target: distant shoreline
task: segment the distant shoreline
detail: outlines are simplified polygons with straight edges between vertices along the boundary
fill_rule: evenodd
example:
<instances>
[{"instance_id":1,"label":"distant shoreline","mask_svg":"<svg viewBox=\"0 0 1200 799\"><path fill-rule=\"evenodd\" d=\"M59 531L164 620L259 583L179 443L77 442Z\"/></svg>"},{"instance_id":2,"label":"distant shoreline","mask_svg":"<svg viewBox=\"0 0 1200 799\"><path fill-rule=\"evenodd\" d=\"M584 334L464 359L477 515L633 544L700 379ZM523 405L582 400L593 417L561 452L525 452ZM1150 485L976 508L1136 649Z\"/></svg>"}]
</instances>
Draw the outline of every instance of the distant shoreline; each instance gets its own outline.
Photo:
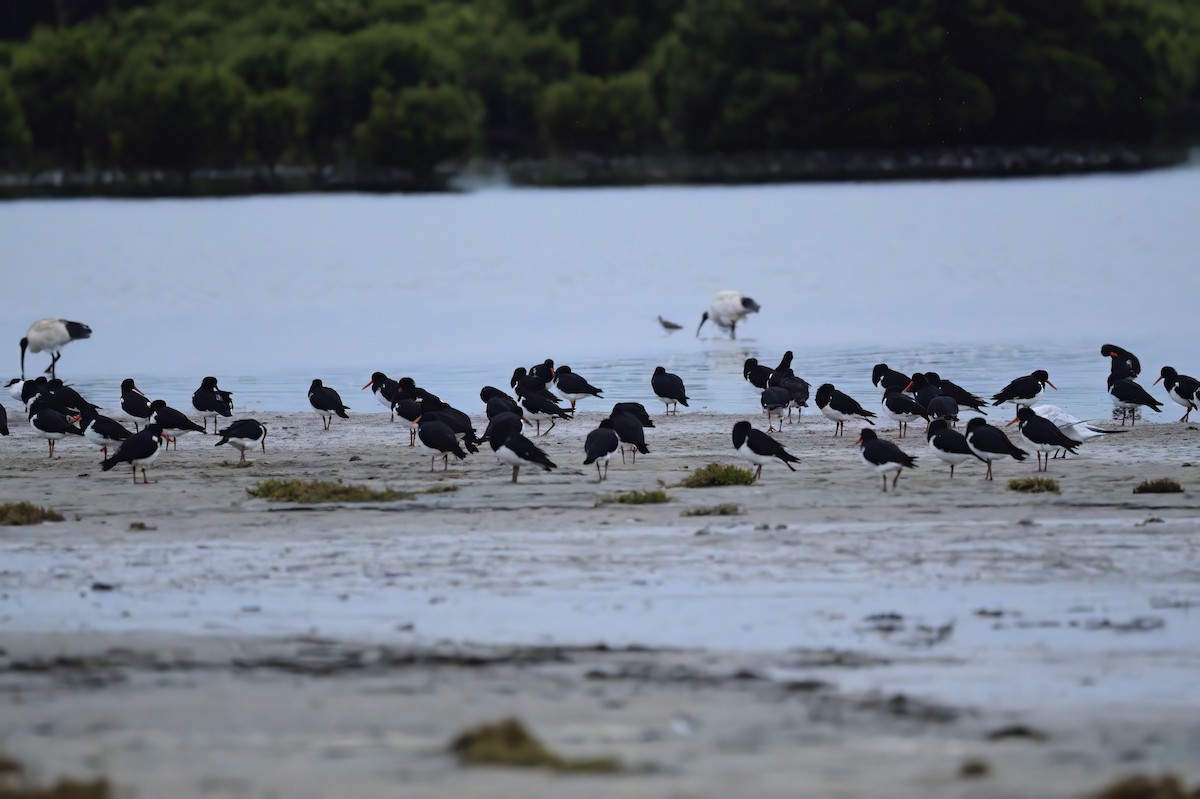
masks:
<instances>
[{"instance_id":1,"label":"distant shoreline","mask_svg":"<svg viewBox=\"0 0 1200 799\"><path fill-rule=\"evenodd\" d=\"M1145 171L1182 165L1192 158L1190 147L1134 147L1119 145L920 148L897 150L821 150L717 156L646 156L604 157L581 155L566 158L474 162L462 168L445 168L432 178L417 178L403 170L300 166L196 170L186 179L182 173L154 170L127 173L115 170L74 171L0 172L0 199L225 197L279 194L356 192L377 193L429 193L467 191L483 185L507 184L516 187L561 188L674 185L750 185L815 182L874 182L1052 176Z\"/></svg>"}]
</instances>

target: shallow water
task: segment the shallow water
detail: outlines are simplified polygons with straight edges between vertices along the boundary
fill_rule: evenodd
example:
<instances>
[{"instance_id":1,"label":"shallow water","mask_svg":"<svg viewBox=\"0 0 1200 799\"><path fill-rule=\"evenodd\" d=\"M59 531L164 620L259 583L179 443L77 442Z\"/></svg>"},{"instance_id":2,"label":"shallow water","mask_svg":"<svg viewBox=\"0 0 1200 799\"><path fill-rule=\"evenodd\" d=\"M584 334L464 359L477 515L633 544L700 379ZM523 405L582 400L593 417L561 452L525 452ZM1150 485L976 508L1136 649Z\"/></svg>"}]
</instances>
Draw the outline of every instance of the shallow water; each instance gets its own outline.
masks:
<instances>
[{"instance_id":1,"label":"shallow water","mask_svg":"<svg viewBox=\"0 0 1200 799\"><path fill-rule=\"evenodd\" d=\"M880 359L904 371L934 369L981 395L992 394L1013 377L1044 367L1061 390L1050 399L1083 418L1107 417L1105 341L1125 346L1142 357L1147 387L1164 362L1195 374L1195 304L1200 282L1193 258L1200 249L1200 169L1189 167L1145 174L1026 180L598 190L490 190L459 196L324 195L223 200L33 201L0 204L0 237L5 242L8 301L0 311L0 328L14 343L9 369L16 374L16 340L35 317L59 315L88 322L95 336L65 349L61 374L102 405L115 404L118 381L132 374L149 394L185 407L201 376L215 373L245 409L305 410L307 384L317 376L339 389L353 410L383 410L361 386L375 368L396 376L406 374L465 410L477 411L480 385L506 386L513 367L553 357L605 389L606 399L652 401L648 375L659 362L684 376L697 409L755 412L758 397L740 378L742 360L750 354L774 364L786 348L796 351L795 370L815 385L828 379L872 407L879 394L869 383L870 367ZM740 341L692 334L712 293L725 288L741 289L764 307L742 327ZM655 320L659 313L685 329L666 337ZM45 355L35 355L28 372L45 366Z\"/></svg>"}]
</instances>

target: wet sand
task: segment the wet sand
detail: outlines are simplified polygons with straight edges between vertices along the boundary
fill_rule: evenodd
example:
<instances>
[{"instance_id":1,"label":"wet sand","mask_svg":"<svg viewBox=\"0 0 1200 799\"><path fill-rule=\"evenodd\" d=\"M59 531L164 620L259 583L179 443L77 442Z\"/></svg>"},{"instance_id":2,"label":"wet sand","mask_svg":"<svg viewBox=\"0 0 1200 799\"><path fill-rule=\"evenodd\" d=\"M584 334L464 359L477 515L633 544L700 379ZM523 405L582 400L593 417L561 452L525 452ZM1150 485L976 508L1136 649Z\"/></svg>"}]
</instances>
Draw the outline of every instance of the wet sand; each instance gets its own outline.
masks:
<instances>
[{"instance_id":1,"label":"wet sand","mask_svg":"<svg viewBox=\"0 0 1200 799\"><path fill-rule=\"evenodd\" d=\"M651 454L623 467L617 457L603 485L582 461L582 439L602 415L585 411L538 441L561 467L551 474L524 468L518 485L488 449L442 472L386 413L356 414L325 432L313 414L259 414L270 430L266 454L249 452L251 467L233 468L238 452L190 433L150 471L157 484L133 486L127 468L101 474L97 451L79 438L63 442L54 461L14 413L14 435L0 441L0 500L52 505L68 518L62 524L0 529L0 747L50 774L104 774L135 796L801 796L1078 797L1120 774L1169 770L1199 780L1200 557L1200 430L1180 423L1147 424L1084 446L1079 455L1049 466L1063 493L1031 496L1007 490L1007 479L1035 475L1034 461L997 463L995 483L984 482L982 464L963 464L952 481L916 430L900 444L921 459L890 494L861 465L852 434L834 439L831 421L809 416L776 435L802 461L795 472L770 464L754 487L676 488L692 469L710 462L736 463L728 433L737 416L685 412L646 431ZM462 728L515 713L557 751L621 757L632 772L617 777L569 777L460 767L444 749ZM333 479L416 492L413 499L376 505L300 507L255 500L244 490L267 478ZM659 505L598 504L605 495L664 485L672 501ZM1147 476L1176 478L1186 493L1135 496L1131 489ZM984 779L959 778L960 765L972 757L991 764ZM683 516L720 503L737 503L737 516ZM1017 725L1038 734L989 736Z\"/></svg>"}]
</instances>

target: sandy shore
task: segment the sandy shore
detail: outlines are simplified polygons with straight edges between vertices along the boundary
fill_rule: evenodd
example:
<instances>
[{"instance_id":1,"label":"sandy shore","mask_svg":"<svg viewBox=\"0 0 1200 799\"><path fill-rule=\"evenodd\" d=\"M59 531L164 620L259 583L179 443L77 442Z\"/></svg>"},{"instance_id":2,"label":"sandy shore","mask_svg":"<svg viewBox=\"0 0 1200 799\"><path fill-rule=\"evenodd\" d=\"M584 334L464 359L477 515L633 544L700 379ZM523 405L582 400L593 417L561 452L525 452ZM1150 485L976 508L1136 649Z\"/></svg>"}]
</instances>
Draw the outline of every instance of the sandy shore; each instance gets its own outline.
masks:
<instances>
[{"instance_id":1,"label":"sandy shore","mask_svg":"<svg viewBox=\"0 0 1200 799\"><path fill-rule=\"evenodd\" d=\"M1185 424L1147 424L1083 447L1079 456L1049 466L1062 495L1025 495L1007 490L1008 478L1034 475L1033 462L997 464L995 483L983 482L981 464L960 466L953 481L915 433L900 444L921 460L890 495L861 466L852 436L832 438L832 422L808 415L776 436L803 460L796 472L772 465L752 488L676 488L689 471L711 461L735 463L728 435L736 416L694 413L658 420L636 465L614 464L604 485L582 461L582 439L602 415L584 412L539 441L561 468L550 474L524 470L518 485L488 451L430 474L430 460L386 414L357 414L326 433L312 414L259 414L271 434L249 468L233 468L237 452L191 433L152 470L153 486L133 486L126 468L101 474L97 451L79 438L64 442L55 461L13 412L14 435L0 441L0 501L28 500L58 508L66 523L0 530L0 747L50 774L106 774L130 796L707 796L1078 797L1122 773L1172 771L1199 781L1200 557L1200 431ZM460 768L443 747L461 728L516 713L553 747L574 754L613 754L635 768L629 775L584 778ZM413 499L373 506L303 508L254 500L244 490L267 478L323 478L417 492ZM606 494L665 485L672 501L661 505L596 504ZM1183 494L1133 495L1145 477L1174 477ZM969 781L957 775L968 757L987 760L990 776ZM729 501L742 508L737 516L699 517L682 514ZM1014 724L1031 728L1039 738L988 736Z\"/></svg>"}]
</instances>

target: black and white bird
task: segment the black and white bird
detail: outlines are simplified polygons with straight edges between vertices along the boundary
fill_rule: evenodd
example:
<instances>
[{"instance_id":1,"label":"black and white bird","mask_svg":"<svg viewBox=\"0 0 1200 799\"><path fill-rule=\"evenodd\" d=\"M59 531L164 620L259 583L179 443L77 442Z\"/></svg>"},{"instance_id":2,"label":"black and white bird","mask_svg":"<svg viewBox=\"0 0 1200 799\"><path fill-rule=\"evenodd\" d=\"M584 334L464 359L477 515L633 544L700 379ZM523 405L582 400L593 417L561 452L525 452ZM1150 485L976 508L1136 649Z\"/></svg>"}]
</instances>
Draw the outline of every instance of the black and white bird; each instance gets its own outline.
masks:
<instances>
[{"instance_id":1,"label":"black and white bird","mask_svg":"<svg viewBox=\"0 0 1200 799\"><path fill-rule=\"evenodd\" d=\"M0 436L7 436L11 434L8 426L8 419L7 412L4 406L0 403Z\"/></svg>"},{"instance_id":2,"label":"black and white bird","mask_svg":"<svg viewBox=\"0 0 1200 799\"><path fill-rule=\"evenodd\" d=\"M1107 380L1109 394L1114 406L1120 412L1122 427L1129 418L1131 427L1136 424L1137 412L1140 407L1148 407L1157 412L1161 412L1162 404L1131 378L1117 378L1111 373Z\"/></svg>"},{"instance_id":3,"label":"black and white bird","mask_svg":"<svg viewBox=\"0 0 1200 799\"><path fill-rule=\"evenodd\" d=\"M535 436L548 435L555 425L558 419L568 420L573 418L573 411L559 407L556 403L549 400L539 393L520 394L519 402L524 412L524 417L535 424ZM544 421L549 421L549 425L545 433L540 432L540 424Z\"/></svg>"},{"instance_id":4,"label":"black and white bird","mask_svg":"<svg viewBox=\"0 0 1200 799\"><path fill-rule=\"evenodd\" d=\"M872 383L885 391L890 388L894 388L898 390L902 390L907 386L911 379L908 375L890 368L886 363L878 363L873 367L872 376Z\"/></svg>"},{"instance_id":5,"label":"black and white bird","mask_svg":"<svg viewBox=\"0 0 1200 799\"><path fill-rule=\"evenodd\" d=\"M443 402L426 401L421 404L422 414L426 415L432 412L436 412L440 420L451 428L455 435L459 437L468 453L474 454L479 451L477 445L480 441L468 414Z\"/></svg>"},{"instance_id":6,"label":"black and white bird","mask_svg":"<svg viewBox=\"0 0 1200 799\"><path fill-rule=\"evenodd\" d=\"M21 379L25 377L24 364L26 351L33 353L48 351L53 356L50 365L44 372L56 377L56 365L61 356L61 349L73 341L90 337L92 330L88 325L59 318L44 318L33 323L19 343L21 352Z\"/></svg>"},{"instance_id":7,"label":"black and white bird","mask_svg":"<svg viewBox=\"0 0 1200 799\"><path fill-rule=\"evenodd\" d=\"M452 454L459 460L465 459L466 455L461 446L458 437L450 426L440 418L436 411L422 414L418 419L418 428L417 435L423 446L434 454L431 457L431 472L433 471L437 456L442 455L444 463L444 471L448 470L448 457Z\"/></svg>"},{"instance_id":8,"label":"black and white bird","mask_svg":"<svg viewBox=\"0 0 1200 799\"><path fill-rule=\"evenodd\" d=\"M949 380L941 378L937 372L926 372L924 376L928 384L935 386L940 390L942 396L947 396L953 399L958 405L986 415L986 401Z\"/></svg>"},{"instance_id":9,"label":"black and white bird","mask_svg":"<svg viewBox=\"0 0 1200 799\"><path fill-rule=\"evenodd\" d=\"M638 420L644 428L648 428L655 427L655 422L651 419L645 406L639 402L616 402L609 416L619 413L626 413L632 416Z\"/></svg>"},{"instance_id":10,"label":"black and white bird","mask_svg":"<svg viewBox=\"0 0 1200 799\"><path fill-rule=\"evenodd\" d=\"M308 392L308 399L315 412L321 416L324 429L329 430L334 414L342 418L348 418L346 412L348 408L342 401L336 389L324 386L320 379L313 379Z\"/></svg>"},{"instance_id":11,"label":"black and white bird","mask_svg":"<svg viewBox=\"0 0 1200 799\"><path fill-rule=\"evenodd\" d=\"M756 465L754 480L760 479L763 465L779 460L792 471L796 469L790 464L800 462L800 459L787 452L784 447L766 433L752 428L751 422L739 420L732 429L732 442L735 450L740 457Z\"/></svg>"},{"instance_id":12,"label":"black and white bird","mask_svg":"<svg viewBox=\"0 0 1200 799\"><path fill-rule=\"evenodd\" d=\"M975 455L988 463L984 480L993 480L992 464L995 459L1010 456L1020 462L1027 458L1028 453L1013 444L1004 431L989 424L983 419L976 417L968 420L965 436L968 446Z\"/></svg>"},{"instance_id":13,"label":"black and white bird","mask_svg":"<svg viewBox=\"0 0 1200 799\"><path fill-rule=\"evenodd\" d=\"M108 471L121 463L130 463L132 467L132 477L134 484L137 484L137 473L140 467L142 473L142 484L148 484L146 469L158 459L164 441L169 442L172 437L163 431L159 425L151 423L140 431L123 441L112 456L102 461L101 465L102 471Z\"/></svg>"},{"instance_id":14,"label":"black and white bird","mask_svg":"<svg viewBox=\"0 0 1200 799\"><path fill-rule=\"evenodd\" d=\"M1106 430L1092 426L1089 422L1082 421L1057 406L1045 404L1040 404L1032 407L1033 411L1039 416L1052 422L1069 438L1081 444L1110 435L1128 432L1124 430ZM1054 453L1053 458L1066 457L1065 449Z\"/></svg>"},{"instance_id":15,"label":"black and white bird","mask_svg":"<svg viewBox=\"0 0 1200 799\"><path fill-rule=\"evenodd\" d=\"M773 371L771 367L760 363L756 358L751 357L744 360L743 371L743 375L744 379L760 392L766 389Z\"/></svg>"},{"instance_id":16,"label":"black and white bird","mask_svg":"<svg viewBox=\"0 0 1200 799\"><path fill-rule=\"evenodd\" d=\"M212 419L215 433L217 429L217 417L232 417L233 404L231 392L219 389L217 377L207 376L202 379L200 387L194 392L192 399L193 406L202 416L205 432L207 432L208 419Z\"/></svg>"},{"instance_id":17,"label":"black and white bird","mask_svg":"<svg viewBox=\"0 0 1200 799\"><path fill-rule=\"evenodd\" d=\"M757 302L738 291L724 290L716 293L711 301L709 310L703 313L696 335L698 337L705 322L711 320L719 328L730 333L731 340L736 339L736 325L750 314L759 312L761 308Z\"/></svg>"},{"instance_id":18,"label":"black and white bird","mask_svg":"<svg viewBox=\"0 0 1200 799\"><path fill-rule=\"evenodd\" d=\"M930 421L927 409L911 397L896 388L888 388L885 392L882 403L884 415L898 422L898 437L905 438L908 423L920 418Z\"/></svg>"},{"instance_id":19,"label":"black and white bird","mask_svg":"<svg viewBox=\"0 0 1200 799\"><path fill-rule=\"evenodd\" d=\"M221 446L227 444L239 450L240 454L239 463L246 463L245 451L256 444L260 445L263 453L265 454L265 439L267 435L267 427L256 419L240 419L219 431L220 438L214 446Z\"/></svg>"},{"instance_id":20,"label":"black and white bird","mask_svg":"<svg viewBox=\"0 0 1200 799\"><path fill-rule=\"evenodd\" d=\"M76 413L81 413L84 408L91 408L98 411L99 406L89 402L73 388L64 384L62 380L56 378L52 378L45 383L45 390L49 392L64 405Z\"/></svg>"},{"instance_id":21,"label":"black and white bird","mask_svg":"<svg viewBox=\"0 0 1200 799\"><path fill-rule=\"evenodd\" d=\"M771 373L768 379L768 387L781 387L787 389L791 395L792 401L788 408L788 422L792 424L792 410L796 409L801 416L803 412L803 408L808 407L811 387L807 381L795 375L791 366L793 359L793 352L789 350L785 352L779 364Z\"/></svg>"},{"instance_id":22,"label":"black and white bird","mask_svg":"<svg viewBox=\"0 0 1200 799\"><path fill-rule=\"evenodd\" d=\"M570 401L570 408L574 412L577 401L589 397L602 397L602 390L593 386L581 376L573 372L569 366L563 365L556 370L552 381L555 388L564 398Z\"/></svg>"},{"instance_id":23,"label":"black and white bird","mask_svg":"<svg viewBox=\"0 0 1200 799\"><path fill-rule=\"evenodd\" d=\"M1101 348L1101 355L1111 359L1110 374L1118 379L1135 379L1140 375L1141 367L1139 359L1129 351L1112 344L1104 344Z\"/></svg>"},{"instance_id":24,"label":"black and white bird","mask_svg":"<svg viewBox=\"0 0 1200 799\"><path fill-rule=\"evenodd\" d=\"M100 448L104 457L108 457L108 448L117 446L135 434L110 417L99 415L95 408L86 405L80 410L81 420L80 425L85 439Z\"/></svg>"},{"instance_id":25,"label":"black and white bird","mask_svg":"<svg viewBox=\"0 0 1200 799\"><path fill-rule=\"evenodd\" d=\"M157 399L150 403L151 414L150 422L159 426L167 436L167 441L173 443L177 450L177 438L188 432L200 432L206 435L207 431L206 427L196 424L182 412L166 405L165 400Z\"/></svg>"},{"instance_id":26,"label":"black and white bird","mask_svg":"<svg viewBox=\"0 0 1200 799\"><path fill-rule=\"evenodd\" d=\"M409 399L401 397L392 406L393 414L401 419L409 429L410 435L410 447L415 446L418 424L418 420L422 413L421 403L414 399Z\"/></svg>"},{"instance_id":27,"label":"black and white bird","mask_svg":"<svg viewBox=\"0 0 1200 799\"><path fill-rule=\"evenodd\" d=\"M1045 370L1036 370L1028 375L1016 378L992 397L994 406L999 406L1006 402L1011 402L1018 406L1030 406L1036 403L1037 398L1044 392L1046 386L1056 389L1053 383L1049 381L1048 374Z\"/></svg>"},{"instance_id":28,"label":"black and white bird","mask_svg":"<svg viewBox=\"0 0 1200 799\"><path fill-rule=\"evenodd\" d=\"M544 387L548 388L555 378L556 372L555 365L553 359L547 358L542 363L533 365L528 372L529 377L541 383Z\"/></svg>"},{"instance_id":29,"label":"black and white bird","mask_svg":"<svg viewBox=\"0 0 1200 799\"><path fill-rule=\"evenodd\" d=\"M925 373L914 373L911 377L909 382L902 391L912 395L915 400L923 406L928 407L929 402L935 397L941 395L941 389L937 386L930 383L927 379Z\"/></svg>"},{"instance_id":30,"label":"black and white bird","mask_svg":"<svg viewBox=\"0 0 1200 799\"><path fill-rule=\"evenodd\" d=\"M620 441L611 418L606 418L600 422L597 428L588 433L584 443L585 455L584 465L596 464L599 483L606 479L610 457L620 446ZM601 461L605 466L601 474Z\"/></svg>"},{"instance_id":31,"label":"black and white bird","mask_svg":"<svg viewBox=\"0 0 1200 799\"><path fill-rule=\"evenodd\" d=\"M860 419L873 426L876 414L863 408L857 401L840 391L836 390L833 384L825 383L818 387L815 398L816 405L824 416L835 421L835 437L844 434L844 422Z\"/></svg>"},{"instance_id":32,"label":"black and white bird","mask_svg":"<svg viewBox=\"0 0 1200 799\"><path fill-rule=\"evenodd\" d=\"M363 386L361 390L371 389L378 402L389 409L391 413L389 421L395 420L395 412L393 406L399 395L399 382L388 378L386 374L380 371L376 371L372 373L370 381Z\"/></svg>"},{"instance_id":33,"label":"black and white bird","mask_svg":"<svg viewBox=\"0 0 1200 799\"><path fill-rule=\"evenodd\" d=\"M121 384L121 397L120 404L123 412L133 420L136 432L141 424L149 423L150 413L150 401L141 390L137 388L135 381L131 378L125 378Z\"/></svg>"},{"instance_id":34,"label":"black and white bird","mask_svg":"<svg viewBox=\"0 0 1200 799\"><path fill-rule=\"evenodd\" d=\"M412 377L404 376L397 381L398 385L396 396L400 398L413 399L421 403L431 402L436 404L441 402L440 397L417 385Z\"/></svg>"},{"instance_id":35,"label":"black and white bird","mask_svg":"<svg viewBox=\"0 0 1200 799\"><path fill-rule=\"evenodd\" d=\"M614 412L610 417L612 424L621 444L622 463L625 463L625 450L627 445L630 450L632 462L636 463L636 453L649 454L648 448L645 442L644 428L640 421L631 414L624 412Z\"/></svg>"},{"instance_id":36,"label":"black and white bird","mask_svg":"<svg viewBox=\"0 0 1200 799\"><path fill-rule=\"evenodd\" d=\"M74 423L79 417L69 418L56 410L49 408L43 408L34 411L29 418L30 425L34 432L47 440L49 449L49 457L54 458L56 442L70 434L83 436L83 432Z\"/></svg>"},{"instance_id":37,"label":"black and white bird","mask_svg":"<svg viewBox=\"0 0 1200 799\"><path fill-rule=\"evenodd\" d=\"M518 482L519 469L523 465L532 465L539 466L548 472L557 467L543 451L521 433L522 423L520 419L514 416L499 417L495 420L488 438L488 443L499 460L512 466L512 483Z\"/></svg>"},{"instance_id":38,"label":"black and white bird","mask_svg":"<svg viewBox=\"0 0 1200 799\"><path fill-rule=\"evenodd\" d=\"M1047 470L1050 454L1059 449L1074 453L1080 443L1068 437L1052 422L1040 416L1028 406L1018 406L1016 418L1009 423L1019 422L1020 435L1036 453L1039 472Z\"/></svg>"},{"instance_id":39,"label":"black and white bird","mask_svg":"<svg viewBox=\"0 0 1200 799\"><path fill-rule=\"evenodd\" d=\"M953 426L959 421L959 405L952 397L942 394L938 394L930 399L927 405L927 410L932 420L942 420Z\"/></svg>"},{"instance_id":40,"label":"black and white bird","mask_svg":"<svg viewBox=\"0 0 1200 799\"><path fill-rule=\"evenodd\" d=\"M1163 382L1168 395L1173 401L1186 409L1185 414L1181 417L1180 422L1187 422L1191 411L1197 409L1197 393L1200 388L1200 381L1187 375L1181 375L1173 367L1165 366L1160 371L1160 376L1154 383Z\"/></svg>"},{"instance_id":41,"label":"black and white bird","mask_svg":"<svg viewBox=\"0 0 1200 799\"><path fill-rule=\"evenodd\" d=\"M916 468L916 457L905 453L893 442L879 439L875 431L870 428L863 428L857 441L863 462L871 473L883 476L882 490L887 492L887 473L894 473L891 487L895 490L902 468Z\"/></svg>"},{"instance_id":42,"label":"black and white bird","mask_svg":"<svg viewBox=\"0 0 1200 799\"><path fill-rule=\"evenodd\" d=\"M688 407L688 399L686 389L682 380L678 375L667 372L662 365L656 367L651 379L651 387L657 397L664 402L666 414L671 415L671 405L675 405L675 415L677 415L678 404Z\"/></svg>"},{"instance_id":43,"label":"black and white bird","mask_svg":"<svg viewBox=\"0 0 1200 799\"><path fill-rule=\"evenodd\" d=\"M22 395L22 391L26 381L21 378L11 378L6 385L6 388L13 399L23 402Z\"/></svg>"},{"instance_id":44,"label":"black and white bird","mask_svg":"<svg viewBox=\"0 0 1200 799\"><path fill-rule=\"evenodd\" d=\"M31 400L41 393L48 393L48 378L44 376L40 376L34 379L23 381L21 389L20 401L25 405L27 410L30 406Z\"/></svg>"},{"instance_id":45,"label":"black and white bird","mask_svg":"<svg viewBox=\"0 0 1200 799\"><path fill-rule=\"evenodd\" d=\"M971 450L964 435L950 428L949 423L942 419L934 419L930 424L927 431L927 440L929 448L935 457L950 465L950 475L953 479L955 466L971 458L975 458L984 461L980 456Z\"/></svg>"},{"instance_id":46,"label":"black and white bird","mask_svg":"<svg viewBox=\"0 0 1200 799\"><path fill-rule=\"evenodd\" d=\"M792 400L790 392L785 388L777 386L767 388L761 393L760 403L768 419L768 432L775 432L771 420L773 414L780 418L782 430L784 408L789 408Z\"/></svg>"}]
</instances>

